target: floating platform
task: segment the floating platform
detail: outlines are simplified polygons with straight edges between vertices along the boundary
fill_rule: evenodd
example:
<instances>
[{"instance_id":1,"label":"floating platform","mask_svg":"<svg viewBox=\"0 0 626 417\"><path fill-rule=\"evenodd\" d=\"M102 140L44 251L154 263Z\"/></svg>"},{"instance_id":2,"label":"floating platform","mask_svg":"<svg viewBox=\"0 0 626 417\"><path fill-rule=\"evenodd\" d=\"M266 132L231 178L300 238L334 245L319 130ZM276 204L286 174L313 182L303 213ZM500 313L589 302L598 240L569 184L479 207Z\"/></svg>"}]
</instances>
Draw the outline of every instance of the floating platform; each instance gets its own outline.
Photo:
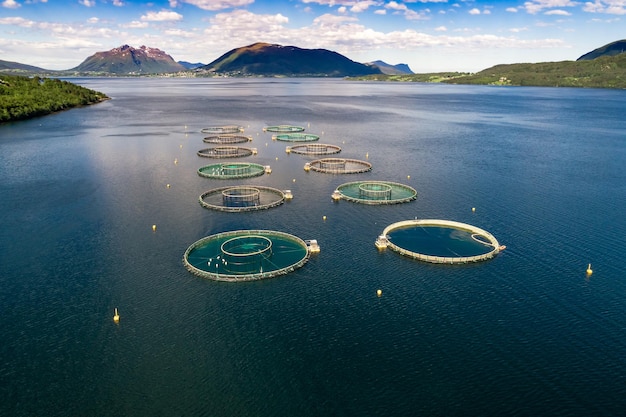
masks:
<instances>
[{"instance_id":1,"label":"floating platform","mask_svg":"<svg viewBox=\"0 0 626 417\"><path fill-rule=\"evenodd\" d=\"M199 150L197 153L198 156L210 158L233 158L244 157L249 156L256 153L256 149L252 148L239 147L233 146L219 146L221 147L208 148Z\"/></svg>"},{"instance_id":2,"label":"floating platform","mask_svg":"<svg viewBox=\"0 0 626 417\"><path fill-rule=\"evenodd\" d=\"M268 126L264 128L263 127L263 131L277 133L289 133L302 132L306 129L304 127L288 125L278 125L276 126Z\"/></svg>"},{"instance_id":3,"label":"floating platform","mask_svg":"<svg viewBox=\"0 0 626 417\"><path fill-rule=\"evenodd\" d=\"M274 188L254 185L241 185L237 186L222 187L209 190L200 195L199 202L203 208L226 212L243 212L267 209L281 205L287 198L287 191L291 199L293 197L290 190L282 191Z\"/></svg>"},{"instance_id":4,"label":"floating platform","mask_svg":"<svg viewBox=\"0 0 626 417\"><path fill-rule=\"evenodd\" d=\"M285 149L287 153L292 153L304 155L327 155L336 154L341 152L341 147L335 145L325 144L314 143L310 144L298 145L293 146L289 146Z\"/></svg>"},{"instance_id":5,"label":"floating platform","mask_svg":"<svg viewBox=\"0 0 626 417\"><path fill-rule=\"evenodd\" d=\"M490 259L497 255L503 247L491 233L472 225L448 220L430 219L410 220L394 223L386 227L382 234L378 236L375 244L380 249L389 248L405 256L425 262L444 264L456 264L483 261Z\"/></svg>"},{"instance_id":6,"label":"floating platform","mask_svg":"<svg viewBox=\"0 0 626 417\"><path fill-rule=\"evenodd\" d=\"M335 174L343 174L360 173L370 171L372 168L372 164L366 161L353 159L333 158L326 158L312 161L305 164L304 170L307 171L311 170L319 172Z\"/></svg>"},{"instance_id":7,"label":"floating platform","mask_svg":"<svg viewBox=\"0 0 626 417\"><path fill-rule=\"evenodd\" d=\"M284 141L289 142L311 142L318 141L320 137L314 134L300 133L286 133L282 134L272 135L272 140Z\"/></svg>"},{"instance_id":8,"label":"floating platform","mask_svg":"<svg viewBox=\"0 0 626 417\"><path fill-rule=\"evenodd\" d=\"M333 200L344 199L348 201L371 205L394 204L409 202L417 199L417 191L410 186L398 183L385 181L357 181L346 183L341 185L333 192L332 196Z\"/></svg>"},{"instance_id":9,"label":"floating platform","mask_svg":"<svg viewBox=\"0 0 626 417\"><path fill-rule=\"evenodd\" d=\"M224 125L222 126L216 126L206 127L201 129L201 133L210 134L217 134L215 135L224 134L231 134L240 133L244 132L244 128L240 126L232 125Z\"/></svg>"},{"instance_id":10,"label":"floating platform","mask_svg":"<svg viewBox=\"0 0 626 417\"><path fill-rule=\"evenodd\" d=\"M198 175L208 178L217 179L238 179L254 177L263 175L266 171L266 167L262 165L251 163L243 163L231 162L233 163L215 164L205 166L198 169Z\"/></svg>"},{"instance_id":11,"label":"floating platform","mask_svg":"<svg viewBox=\"0 0 626 417\"><path fill-rule=\"evenodd\" d=\"M188 247L183 256L183 264L188 271L201 277L219 281L235 282L259 280L287 274L303 266L308 260L310 255L307 243L298 237L282 232L267 230L239 230L212 235L199 240Z\"/></svg>"},{"instance_id":12,"label":"floating platform","mask_svg":"<svg viewBox=\"0 0 626 417\"><path fill-rule=\"evenodd\" d=\"M217 134L219 135L214 135L203 138L203 142L207 143L220 144L230 144L243 143L247 142L252 141L252 137L240 135L228 134Z\"/></svg>"}]
</instances>

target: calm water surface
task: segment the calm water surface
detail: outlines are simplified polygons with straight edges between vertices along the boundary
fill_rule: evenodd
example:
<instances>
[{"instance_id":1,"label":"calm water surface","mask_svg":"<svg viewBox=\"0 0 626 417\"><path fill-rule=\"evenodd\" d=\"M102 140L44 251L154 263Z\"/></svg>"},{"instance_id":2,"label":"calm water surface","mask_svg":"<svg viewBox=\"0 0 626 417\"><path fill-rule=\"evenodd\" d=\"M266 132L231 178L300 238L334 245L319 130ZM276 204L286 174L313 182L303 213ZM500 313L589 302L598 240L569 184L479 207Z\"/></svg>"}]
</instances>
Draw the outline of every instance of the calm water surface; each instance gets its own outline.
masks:
<instances>
[{"instance_id":1,"label":"calm water surface","mask_svg":"<svg viewBox=\"0 0 626 417\"><path fill-rule=\"evenodd\" d=\"M107 93L113 100L29 121L0 125L0 398L2 416L503 416L616 416L626 411L626 275L625 271L626 201L626 92L613 90L491 87L349 82L344 80L76 79L76 83ZM318 241L322 249L304 267L287 276L251 283L218 283L188 274L180 261L187 246L206 235L236 229L271 229ZM259 153L244 160L272 166L272 174L231 183L253 184L293 190L293 201L263 212L223 213L202 209L197 198L203 191L231 184L198 176L196 170L208 162L195 153L205 147L201 128L227 124L243 125ZM373 242L388 224L416 217L467 222L490 232L508 249L489 262L466 265L429 265L376 249ZM285 142L272 141L265 125L296 124L321 137L320 142L342 146L341 158L369 159L373 171L346 177L303 171L307 157L285 154ZM417 201L393 206L367 206L329 198L337 185L362 179L407 183L418 191ZM116 306L122 317L118 326L111 320ZM594 275L584 274L589 262Z\"/></svg>"}]
</instances>

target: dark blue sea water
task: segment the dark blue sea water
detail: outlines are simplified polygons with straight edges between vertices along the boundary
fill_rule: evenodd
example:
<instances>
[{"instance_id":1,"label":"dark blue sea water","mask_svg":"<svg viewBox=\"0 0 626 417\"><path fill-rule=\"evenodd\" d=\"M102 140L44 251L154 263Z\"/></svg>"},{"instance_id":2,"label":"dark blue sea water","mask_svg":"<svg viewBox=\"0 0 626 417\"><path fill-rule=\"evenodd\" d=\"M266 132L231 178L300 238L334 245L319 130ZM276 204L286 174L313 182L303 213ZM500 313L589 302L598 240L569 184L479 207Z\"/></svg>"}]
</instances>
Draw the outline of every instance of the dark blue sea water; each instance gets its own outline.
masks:
<instances>
[{"instance_id":1,"label":"dark blue sea water","mask_svg":"<svg viewBox=\"0 0 626 417\"><path fill-rule=\"evenodd\" d=\"M0 127L0 416L617 416L626 410L626 121L626 92L614 90L491 87L351 82L333 79L75 79L77 83L109 94L109 102ZM291 275L250 283L213 282L193 276L181 265L184 250L206 235L237 229L274 229L319 242L322 251ZM203 146L201 128L227 124L243 125L259 152L246 160L272 167L272 174L234 182L293 190L294 200L261 212L223 213L201 208L197 197L206 190L230 184L197 176L196 170L208 162L195 154ZM492 233L507 249L491 261L465 265L427 265L375 247L373 242L388 224L417 217L467 222ZM280 124L302 125L324 142L342 146L341 158L369 159L373 171L343 177L302 170L307 157L285 154L285 143L272 140L262 127ZM392 206L367 206L329 198L338 184L361 179L403 182L418 190L417 201ZM114 307L120 309L120 324L112 322ZM591 262L593 275L584 274Z\"/></svg>"}]
</instances>

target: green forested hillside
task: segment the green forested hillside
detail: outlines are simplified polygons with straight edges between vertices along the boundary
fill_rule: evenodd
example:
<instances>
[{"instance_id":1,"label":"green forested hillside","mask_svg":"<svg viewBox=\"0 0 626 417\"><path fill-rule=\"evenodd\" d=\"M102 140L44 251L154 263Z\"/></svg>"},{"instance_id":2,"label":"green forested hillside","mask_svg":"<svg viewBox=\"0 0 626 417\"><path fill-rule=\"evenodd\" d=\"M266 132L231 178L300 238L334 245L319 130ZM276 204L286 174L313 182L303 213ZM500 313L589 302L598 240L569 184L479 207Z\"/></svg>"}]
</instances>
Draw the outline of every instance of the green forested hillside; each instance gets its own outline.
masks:
<instances>
[{"instance_id":1,"label":"green forested hillside","mask_svg":"<svg viewBox=\"0 0 626 417\"><path fill-rule=\"evenodd\" d=\"M503 85L526 86L575 87L612 88L626 89L626 53L617 55L600 57L593 60L511 64L497 65L473 74L461 73L445 73L394 75L381 75L358 77L362 80L424 82L439 82L453 84Z\"/></svg>"},{"instance_id":2,"label":"green forested hillside","mask_svg":"<svg viewBox=\"0 0 626 417\"><path fill-rule=\"evenodd\" d=\"M448 83L469 84L483 84L529 86L574 87L615 88L626 88L626 53L614 56L605 56L592 60L576 61L549 62L530 64L521 64L499 65L486 69L477 73L443 81Z\"/></svg>"},{"instance_id":3,"label":"green forested hillside","mask_svg":"<svg viewBox=\"0 0 626 417\"><path fill-rule=\"evenodd\" d=\"M106 95L62 80L48 78L0 75L0 123L10 121L27 119L75 107L99 102L108 98Z\"/></svg>"}]
</instances>

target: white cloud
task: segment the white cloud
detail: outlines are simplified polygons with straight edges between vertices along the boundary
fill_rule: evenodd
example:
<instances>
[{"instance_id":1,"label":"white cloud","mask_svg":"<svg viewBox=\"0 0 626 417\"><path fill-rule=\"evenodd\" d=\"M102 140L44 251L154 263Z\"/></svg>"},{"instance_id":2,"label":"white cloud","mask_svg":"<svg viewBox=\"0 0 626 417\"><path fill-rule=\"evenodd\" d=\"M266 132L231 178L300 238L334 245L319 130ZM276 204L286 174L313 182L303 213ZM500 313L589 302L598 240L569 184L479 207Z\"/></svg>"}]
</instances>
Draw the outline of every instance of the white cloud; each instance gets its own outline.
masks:
<instances>
[{"instance_id":1,"label":"white cloud","mask_svg":"<svg viewBox=\"0 0 626 417\"><path fill-rule=\"evenodd\" d=\"M555 10L551 10L544 13L546 15L554 15L567 16L571 16L571 13L568 12L564 10L557 9Z\"/></svg>"},{"instance_id":2,"label":"white cloud","mask_svg":"<svg viewBox=\"0 0 626 417\"><path fill-rule=\"evenodd\" d=\"M586 2L583 8L584 12L597 13L601 13L619 15L626 15L626 0L596 0L593 2Z\"/></svg>"},{"instance_id":3,"label":"white cloud","mask_svg":"<svg viewBox=\"0 0 626 417\"><path fill-rule=\"evenodd\" d=\"M176 7L171 4L175 4L179 2L193 5L203 10L216 11L231 8L236 8L246 6L253 3L255 0L179 0L177 1L170 1L171 7Z\"/></svg>"},{"instance_id":4,"label":"white cloud","mask_svg":"<svg viewBox=\"0 0 626 417\"><path fill-rule=\"evenodd\" d=\"M132 21L128 23L121 26L125 27L123 28L134 29L143 29L149 27L149 23L144 21L145 22L136 21Z\"/></svg>"},{"instance_id":5,"label":"white cloud","mask_svg":"<svg viewBox=\"0 0 626 417\"><path fill-rule=\"evenodd\" d=\"M510 28L509 31L513 33L519 33L524 31L528 31L528 29L527 27L523 27L521 28Z\"/></svg>"},{"instance_id":6,"label":"white cloud","mask_svg":"<svg viewBox=\"0 0 626 417\"><path fill-rule=\"evenodd\" d=\"M364 0L366 1L358 1L350 8L351 12L357 13L362 12L366 10L371 6L376 6L380 4L378 1L368 0Z\"/></svg>"},{"instance_id":7,"label":"white cloud","mask_svg":"<svg viewBox=\"0 0 626 417\"><path fill-rule=\"evenodd\" d=\"M178 13L173 11L163 10L158 12L150 11L145 15L141 16L141 21L176 21L180 20L184 17Z\"/></svg>"},{"instance_id":8,"label":"white cloud","mask_svg":"<svg viewBox=\"0 0 626 417\"><path fill-rule=\"evenodd\" d=\"M17 26L21 27L28 28L35 26L36 23L34 21L25 19L21 17L9 17L7 18L0 18L0 24Z\"/></svg>"},{"instance_id":9,"label":"white cloud","mask_svg":"<svg viewBox=\"0 0 626 417\"><path fill-rule=\"evenodd\" d=\"M386 15L386 10L384 9L379 9L375 11L374 14L381 15Z\"/></svg>"},{"instance_id":10,"label":"white cloud","mask_svg":"<svg viewBox=\"0 0 626 417\"><path fill-rule=\"evenodd\" d=\"M519 10L517 8L513 7L510 7L506 8L507 13L508 12L515 13Z\"/></svg>"},{"instance_id":11,"label":"white cloud","mask_svg":"<svg viewBox=\"0 0 626 417\"><path fill-rule=\"evenodd\" d=\"M444 26L440 26L434 29L434 30L439 32L443 32L447 31L447 28Z\"/></svg>"},{"instance_id":12,"label":"white cloud","mask_svg":"<svg viewBox=\"0 0 626 417\"><path fill-rule=\"evenodd\" d=\"M2 2L2 7L6 8L15 9L21 7L21 4L20 4L13 0L6 0Z\"/></svg>"},{"instance_id":13,"label":"white cloud","mask_svg":"<svg viewBox=\"0 0 626 417\"><path fill-rule=\"evenodd\" d=\"M478 8L475 8L471 9L468 13L472 15L477 15L481 14L480 10Z\"/></svg>"},{"instance_id":14,"label":"white cloud","mask_svg":"<svg viewBox=\"0 0 626 417\"><path fill-rule=\"evenodd\" d=\"M532 14L536 14L541 12L546 9L558 8L567 7L574 7L580 4L579 2L568 0L533 0L525 2L523 8L525 8L528 13Z\"/></svg>"},{"instance_id":15,"label":"white cloud","mask_svg":"<svg viewBox=\"0 0 626 417\"><path fill-rule=\"evenodd\" d=\"M80 4L86 7L94 7L95 5L95 0L79 0L79 4Z\"/></svg>"}]
</instances>

